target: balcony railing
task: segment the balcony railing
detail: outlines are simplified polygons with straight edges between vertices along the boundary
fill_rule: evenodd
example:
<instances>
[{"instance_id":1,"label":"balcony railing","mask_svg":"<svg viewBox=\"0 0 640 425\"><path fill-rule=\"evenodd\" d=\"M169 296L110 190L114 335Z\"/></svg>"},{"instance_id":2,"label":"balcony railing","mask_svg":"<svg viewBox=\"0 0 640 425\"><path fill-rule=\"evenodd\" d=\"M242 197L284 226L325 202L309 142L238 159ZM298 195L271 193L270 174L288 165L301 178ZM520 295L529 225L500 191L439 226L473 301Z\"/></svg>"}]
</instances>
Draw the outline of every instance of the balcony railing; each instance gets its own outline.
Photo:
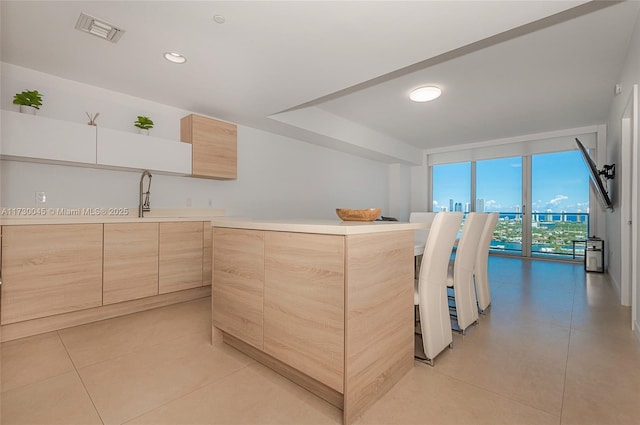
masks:
<instances>
[{"instance_id":1,"label":"balcony railing","mask_svg":"<svg viewBox=\"0 0 640 425\"><path fill-rule=\"evenodd\" d=\"M584 258L585 242L589 233L589 213L532 213L532 227L531 252L533 256L542 256L558 258L580 259ZM516 212L501 212L491 243L491 251L508 253L521 255L522 251L522 213Z\"/></svg>"}]
</instances>

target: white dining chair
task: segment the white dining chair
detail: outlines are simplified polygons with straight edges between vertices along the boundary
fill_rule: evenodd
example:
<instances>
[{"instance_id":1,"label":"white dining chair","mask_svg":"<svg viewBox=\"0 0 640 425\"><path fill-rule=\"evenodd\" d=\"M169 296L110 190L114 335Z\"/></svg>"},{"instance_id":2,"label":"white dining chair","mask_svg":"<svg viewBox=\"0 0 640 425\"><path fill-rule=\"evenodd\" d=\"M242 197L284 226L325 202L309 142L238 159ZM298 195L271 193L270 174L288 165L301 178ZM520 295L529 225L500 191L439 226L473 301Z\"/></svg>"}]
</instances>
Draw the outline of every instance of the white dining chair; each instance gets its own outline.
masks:
<instances>
[{"instance_id":1,"label":"white dining chair","mask_svg":"<svg viewBox=\"0 0 640 425\"><path fill-rule=\"evenodd\" d=\"M420 268L419 276L414 287L414 305L418 307L422 337L422 346L425 358L415 357L433 366L435 357L445 348L452 345L452 334L447 297L447 273L450 256L463 215L462 213L449 213L441 212L436 215L431 225L425 245Z\"/></svg>"},{"instance_id":2,"label":"white dining chair","mask_svg":"<svg viewBox=\"0 0 640 425\"><path fill-rule=\"evenodd\" d=\"M478 309L481 314L485 314L491 303L491 296L488 275L488 260L490 245L499 216L499 213L489 213L481 236L476 257L474 271L474 276L478 305Z\"/></svg>"},{"instance_id":3,"label":"white dining chair","mask_svg":"<svg viewBox=\"0 0 640 425\"><path fill-rule=\"evenodd\" d=\"M414 255L417 256L422 255L429 231L429 229L415 229L414 232ZM430 225L434 220L437 214L436 212L411 212L409 218L409 222L414 223L426 223Z\"/></svg>"},{"instance_id":4,"label":"white dining chair","mask_svg":"<svg viewBox=\"0 0 640 425\"><path fill-rule=\"evenodd\" d=\"M452 315L457 321L457 331L464 335L467 327L478 321L478 311L474 280L474 270L479 242L487 219L488 213L468 213L464 222L461 236L457 246L453 267L448 268L448 286L453 289L453 297L454 305Z\"/></svg>"}]
</instances>

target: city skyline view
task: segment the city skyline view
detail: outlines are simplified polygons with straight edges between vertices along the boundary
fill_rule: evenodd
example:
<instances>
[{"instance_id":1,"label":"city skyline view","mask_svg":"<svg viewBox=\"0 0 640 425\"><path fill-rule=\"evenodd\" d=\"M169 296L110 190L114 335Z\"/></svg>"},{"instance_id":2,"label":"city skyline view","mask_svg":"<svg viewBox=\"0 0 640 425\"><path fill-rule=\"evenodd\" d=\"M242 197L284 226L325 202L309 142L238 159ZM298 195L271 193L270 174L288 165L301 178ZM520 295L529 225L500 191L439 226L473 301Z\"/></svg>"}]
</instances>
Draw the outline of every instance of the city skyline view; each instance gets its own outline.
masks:
<instances>
[{"instance_id":1,"label":"city skyline view","mask_svg":"<svg viewBox=\"0 0 640 425\"><path fill-rule=\"evenodd\" d=\"M579 150L546 154L533 155L531 159L531 205L526 208L527 212L537 211L541 212L568 213L589 212L589 178L588 171L580 156ZM522 212L522 157L517 157L476 161L476 210L488 212ZM471 162L466 162L433 166L433 211L469 211L471 202Z\"/></svg>"}]
</instances>

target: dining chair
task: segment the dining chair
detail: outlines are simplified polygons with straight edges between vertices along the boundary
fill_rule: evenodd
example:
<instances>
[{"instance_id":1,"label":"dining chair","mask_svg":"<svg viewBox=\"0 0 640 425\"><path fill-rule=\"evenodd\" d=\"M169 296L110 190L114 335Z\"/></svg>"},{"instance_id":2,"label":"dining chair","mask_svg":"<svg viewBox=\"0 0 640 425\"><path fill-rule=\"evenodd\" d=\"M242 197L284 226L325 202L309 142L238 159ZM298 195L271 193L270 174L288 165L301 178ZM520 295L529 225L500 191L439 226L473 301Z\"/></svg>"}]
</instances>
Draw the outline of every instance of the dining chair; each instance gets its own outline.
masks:
<instances>
[{"instance_id":1,"label":"dining chair","mask_svg":"<svg viewBox=\"0 0 640 425\"><path fill-rule=\"evenodd\" d=\"M468 214L464 222L461 236L457 246L453 267L448 267L448 273L447 286L453 289L453 298L454 304L451 316L457 320L457 329L453 329L464 334L468 326L478 322L478 311L474 280L474 270L479 243L487 218L488 214L472 212Z\"/></svg>"},{"instance_id":2,"label":"dining chair","mask_svg":"<svg viewBox=\"0 0 640 425\"><path fill-rule=\"evenodd\" d=\"M414 232L414 255L417 256L421 255L425 245L429 231L429 229L415 229ZM411 212L409 218L409 222L414 223L414 222L425 223L431 224L434 220L437 214L436 212Z\"/></svg>"},{"instance_id":3,"label":"dining chair","mask_svg":"<svg viewBox=\"0 0 640 425\"><path fill-rule=\"evenodd\" d=\"M422 347L426 358L415 357L433 366L435 357L445 348L452 345L452 333L447 298L447 273L450 256L463 215L462 213L441 212L436 214L426 240L419 275L414 287L414 306L417 306L422 336Z\"/></svg>"},{"instance_id":4,"label":"dining chair","mask_svg":"<svg viewBox=\"0 0 640 425\"><path fill-rule=\"evenodd\" d=\"M481 314L485 314L491 303L491 298L490 287L488 277L488 260L490 245L499 216L499 213L489 213L481 236L476 257L474 271L474 276L478 305L478 309Z\"/></svg>"}]
</instances>

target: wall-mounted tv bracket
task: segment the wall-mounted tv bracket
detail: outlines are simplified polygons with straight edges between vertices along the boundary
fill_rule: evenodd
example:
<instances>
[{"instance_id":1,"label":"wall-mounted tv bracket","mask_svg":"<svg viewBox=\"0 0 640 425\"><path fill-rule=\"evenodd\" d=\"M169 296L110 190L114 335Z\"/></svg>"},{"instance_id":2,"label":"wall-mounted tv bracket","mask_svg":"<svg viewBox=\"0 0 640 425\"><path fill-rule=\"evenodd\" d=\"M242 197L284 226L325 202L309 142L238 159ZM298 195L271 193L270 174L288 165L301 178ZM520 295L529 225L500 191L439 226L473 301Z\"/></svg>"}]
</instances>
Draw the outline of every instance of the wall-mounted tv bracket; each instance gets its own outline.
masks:
<instances>
[{"instance_id":1,"label":"wall-mounted tv bracket","mask_svg":"<svg viewBox=\"0 0 640 425\"><path fill-rule=\"evenodd\" d=\"M602 169L598 171L598 174L602 176L606 179L611 179L615 177L615 164L607 165L605 164Z\"/></svg>"}]
</instances>

